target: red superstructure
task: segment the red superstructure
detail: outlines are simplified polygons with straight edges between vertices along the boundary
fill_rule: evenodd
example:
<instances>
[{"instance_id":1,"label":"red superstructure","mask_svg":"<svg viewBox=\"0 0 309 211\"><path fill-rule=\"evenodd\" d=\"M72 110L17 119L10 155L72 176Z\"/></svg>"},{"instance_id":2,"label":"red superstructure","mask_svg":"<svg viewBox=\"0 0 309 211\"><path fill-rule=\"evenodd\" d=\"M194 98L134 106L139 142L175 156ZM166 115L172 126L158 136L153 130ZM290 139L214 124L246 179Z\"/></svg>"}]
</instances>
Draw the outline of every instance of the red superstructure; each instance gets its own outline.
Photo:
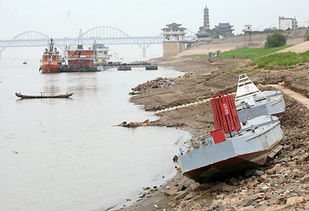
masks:
<instances>
[{"instance_id":1,"label":"red superstructure","mask_svg":"<svg viewBox=\"0 0 309 211\"><path fill-rule=\"evenodd\" d=\"M94 55L94 51L93 49L85 50L83 49L82 45L78 45L78 46L77 50L68 50L67 53L68 63L68 67L73 68L78 68L83 67L90 68L94 68L94 59L95 61Z\"/></svg>"},{"instance_id":2,"label":"red superstructure","mask_svg":"<svg viewBox=\"0 0 309 211\"><path fill-rule=\"evenodd\" d=\"M238 131L242 128L241 127L239 119L234 101L233 95L223 95L212 99L211 102L214 120L215 131L212 132L213 137L215 138L215 142L218 143L225 141L226 139L224 135L230 133Z\"/></svg>"},{"instance_id":3,"label":"red superstructure","mask_svg":"<svg viewBox=\"0 0 309 211\"><path fill-rule=\"evenodd\" d=\"M61 68L61 60L59 52L58 53L57 48L54 48L54 43L52 38L49 44L49 49L46 48L44 53L42 57L41 63L40 70L42 73L56 73L60 72Z\"/></svg>"}]
</instances>

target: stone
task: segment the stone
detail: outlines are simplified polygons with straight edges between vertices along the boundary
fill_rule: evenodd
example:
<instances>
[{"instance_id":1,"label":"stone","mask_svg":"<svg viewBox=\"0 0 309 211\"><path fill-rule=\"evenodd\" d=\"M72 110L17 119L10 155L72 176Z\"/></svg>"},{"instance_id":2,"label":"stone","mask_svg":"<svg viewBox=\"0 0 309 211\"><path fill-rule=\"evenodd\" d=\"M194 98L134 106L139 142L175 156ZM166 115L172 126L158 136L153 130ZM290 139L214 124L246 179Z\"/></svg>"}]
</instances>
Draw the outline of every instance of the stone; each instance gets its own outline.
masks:
<instances>
[{"instance_id":1,"label":"stone","mask_svg":"<svg viewBox=\"0 0 309 211\"><path fill-rule=\"evenodd\" d=\"M264 211L281 211L286 210L284 209L288 206L282 205L273 205L275 206L271 206L263 210Z\"/></svg>"},{"instance_id":2,"label":"stone","mask_svg":"<svg viewBox=\"0 0 309 211\"><path fill-rule=\"evenodd\" d=\"M193 198L194 197L194 193L192 192L189 193L189 194L185 196L184 200L189 200Z\"/></svg>"},{"instance_id":3,"label":"stone","mask_svg":"<svg viewBox=\"0 0 309 211\"><path fill-rule=\"evenodd\" d=\"M300 179L300 182L303 183L309 183L309 175L305 175L304 177Z\"/></svg>"},{"instance_id":4,"label":"stone","mask_svg":"<svg viewBox=\"0 0 309 211\"><path fill-rule=\"evenodd\" d=\"M283 166L282 168L281 164L276 164L275 166L270 169L266 170L266 173L269 174L279 173L283 171Z\"/></svg>"},{"instance_id":5,"label":"stone","mask_svg":"<svg viewBox=\"0 0 309 211\"><path fill-rule=\"evenodd\" d=\"M235 210L244 211L250 211L255 210L255 207L253 206L247 206L249 207L244 207L235 209Z\"/></svg>"},{"instance_id":6,"label":"stone","mask_svg":"<svg viewBox=\"0 0 309 211\"><path fill-rule=\"evenodd\" d=\"M256 170L255 173L255 175L260 176L264 175L264 171L258 170Z\"/></svg>"},{"instance_id":7,"label":"stone","mask_svg":"<svg viewBox=\"0 0 309 211\"><path fill-rule=\"evenodd\" d=\"M188 193L185 191L179 191L177 197L176 195L175 200L179 200L184 198Z\"/></svg>"},{"instance_id":8,"label":"stone","mask_svg":"<svg viewBox=\"0 0 309 211\"><path fill-rule=\"evenodd\" d=\"M178 186L173 185L169 187L169 190L168 188L165 192L164 190L164 195L169 196L173 196L177 194L178 190Z\"/></svg>"},{"instance_id":9,"label":"stone","mask_svg":"<svg viewBox=\"0 0 309 211\"><path fill-rule=\"evenodd\" d=\"M235 186L239 184L238 180L234 177L232 177L229 181L231 184Z\"/></svg>"},{"instance_id":10,"label":"stone","mask_svg":"<svg viewBox=\"0 0 309 211\"><path fill-rule=\"evenodd\" d=\"M287 199L286 205L294 205L300 203L304 200L304 197L291 197Z\"/></svg>"},{"instance_id":11,"label":"stone","mask_svg":"<svg viewBox=\"0 0 309 211\"><path fill-rule=\"evenodd\" d=\"M307 152L303 154L298 157L298 160L301 161L309 161L309 153Z\"/></svg>"}]
</instances>

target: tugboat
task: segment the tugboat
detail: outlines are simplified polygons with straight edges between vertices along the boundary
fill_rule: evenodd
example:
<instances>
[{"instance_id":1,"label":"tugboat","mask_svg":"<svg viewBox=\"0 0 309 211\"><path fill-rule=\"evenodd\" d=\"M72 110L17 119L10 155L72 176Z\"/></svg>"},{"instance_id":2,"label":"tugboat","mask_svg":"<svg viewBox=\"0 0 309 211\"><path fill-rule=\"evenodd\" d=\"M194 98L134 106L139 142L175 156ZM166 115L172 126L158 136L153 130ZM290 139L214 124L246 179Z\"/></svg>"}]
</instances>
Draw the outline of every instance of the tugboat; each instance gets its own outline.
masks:
<instances>
[{"instance_id":1,"label":"tugboat","mask_svg":"<svg viewBox=\"0 0 309 211\"><path fill-rule=\"evenodd\" d=\"M253 168L265 164L267 158L275 154L280 148L279 142L284 138L279 119L275 115L285 111L285 105L282 92L270 91L261 92L245 74L239 76L238 86L235 101L233 95L223 95L214 97L211 101L215 130L210 133L211 136L204 139L201 147L185 153L181 148L179 158L183 174L188 177L200 183L209 181L213 179L219 179L239 172L249 168Z\"/></svg>"},{"instance_id":2,"label":"tugboat","mask_svg":"<svg viewBox=\"0 0 309 211\"><path fill-rule=\"evenodd\" d=\"M54 43L53 39L51 39L49 44L49 48L46 48L44 53L42 57L40 69L41 73L56 73L60 72L62 66L61 65L61 60L60 55L58 50L57 52L57 48L54 48Z\"/></svg>"}]
</instances>

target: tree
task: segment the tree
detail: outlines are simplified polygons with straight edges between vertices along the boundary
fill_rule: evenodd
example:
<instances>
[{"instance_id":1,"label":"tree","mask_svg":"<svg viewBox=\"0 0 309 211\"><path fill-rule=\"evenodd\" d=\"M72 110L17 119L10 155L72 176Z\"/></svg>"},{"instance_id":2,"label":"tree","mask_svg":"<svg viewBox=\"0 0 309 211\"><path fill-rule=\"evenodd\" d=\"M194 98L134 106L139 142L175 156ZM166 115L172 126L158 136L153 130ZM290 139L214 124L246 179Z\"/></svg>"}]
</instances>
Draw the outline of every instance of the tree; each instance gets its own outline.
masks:
<instances>
[{"instance_id":1,"label":"tree","mask_svg":"<svg viewBox=\"0 0 309 211\"><path fill-rule=\"evenodd\" d=\"M304 40L307 41L309 41L309 34L305 35L305 36Z\"/></svg>"},{"instance_id":2,"label":"tree","mask_svg":"<svg viewBox=\"0 0 309 211\"><path fill-rule=\"evenodd\" d=\"M268 48L280 47L285 45L287 41L287 37L280 33L276 32L272 34L267 36L267 40L265 44L265 47Z\"/></svg>"}]
</instances>

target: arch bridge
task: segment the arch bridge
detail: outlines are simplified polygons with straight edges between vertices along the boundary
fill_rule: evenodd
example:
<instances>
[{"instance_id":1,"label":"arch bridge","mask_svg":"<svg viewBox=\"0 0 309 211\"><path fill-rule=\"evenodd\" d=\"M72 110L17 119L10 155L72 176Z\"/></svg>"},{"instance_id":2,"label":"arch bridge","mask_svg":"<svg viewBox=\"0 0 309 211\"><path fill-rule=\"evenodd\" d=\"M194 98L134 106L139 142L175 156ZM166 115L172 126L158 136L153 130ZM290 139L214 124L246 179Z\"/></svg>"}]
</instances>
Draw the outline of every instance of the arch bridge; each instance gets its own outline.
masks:
<instances>
[{"instance_id":1,"label":"arch bridge","mask_svg":"<svg viewBox=\"0 0 309 211\"><path fill-rule=\"evenodd\" d=\"M117 28L110 26L99 26L90 29L81 34L76 38L65 37L63 38L53 38L57 46L58 47L63 50L66 46L70 47L78 44L79 43L86 45L93 45L94 41L108 45L135 45L141 48L143 52L143 56L145 57L147 48L151 45L158 44L162 44L163 40L163 36L159 35L155 36L131 36L123 31ZM0 59L1 55L6 48L19 47L37 47L46 46L51 37L41 32L37 31L26 31L17 35L9 40L0 40ZM195 34L188 30L189 34L185 39L195 39Z\"/></svg>"}]
</instances>

